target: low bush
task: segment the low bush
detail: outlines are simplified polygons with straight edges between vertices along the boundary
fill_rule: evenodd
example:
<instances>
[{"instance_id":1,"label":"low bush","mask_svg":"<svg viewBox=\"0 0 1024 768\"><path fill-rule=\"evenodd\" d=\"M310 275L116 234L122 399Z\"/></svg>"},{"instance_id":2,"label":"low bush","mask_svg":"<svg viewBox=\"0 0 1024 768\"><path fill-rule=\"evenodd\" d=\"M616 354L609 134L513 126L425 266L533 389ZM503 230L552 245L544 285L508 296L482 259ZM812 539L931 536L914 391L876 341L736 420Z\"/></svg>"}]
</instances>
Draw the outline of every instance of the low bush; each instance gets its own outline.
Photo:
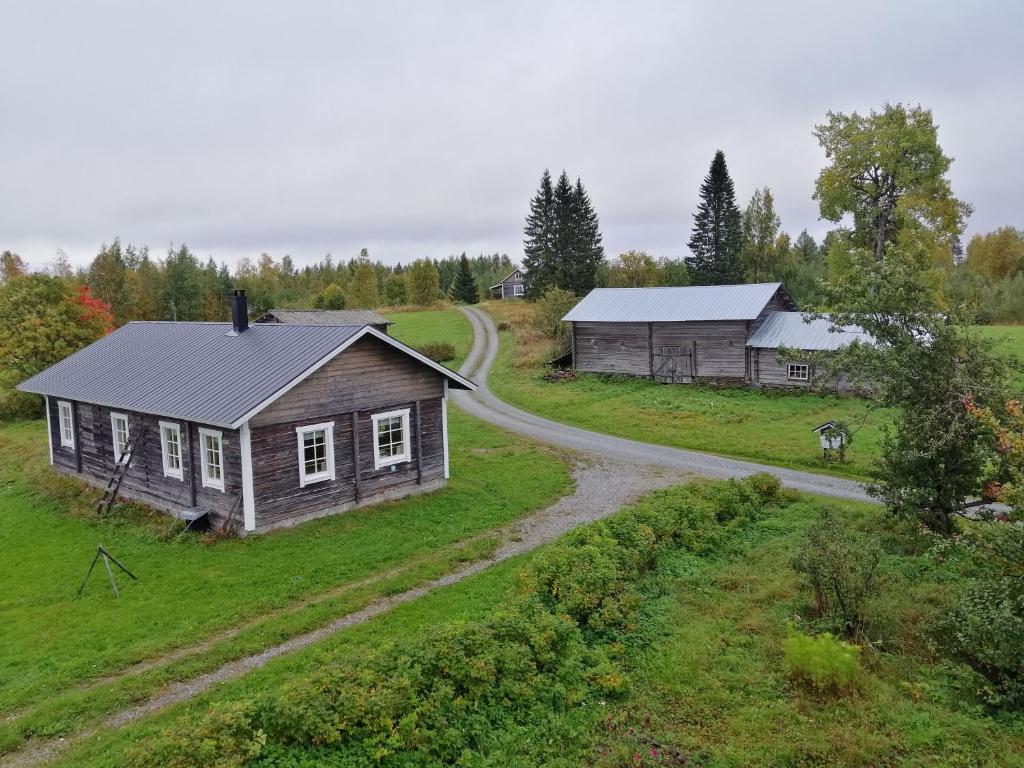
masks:
<instances>
[{"instance_id":1,"label":"low bush","mask_svg":"<svg viewBox=\"0 0 1024 768\"><path fill-rule=\"evenodd\" d=\"M881 547L877 539L852 529L838 513L830 510L821 520L809 528L793 561L793 568L803 576L813 594L818 616L826 620L834 630L847 637L858 639L862 637L868 620L868 605L881 592L882 580L879 570L881 558Z\"/></svg>"},{"instance_id":2,"label":"low bush","mask_svg":"<svg viewBox=\"0 0 1024 768\"><path fill-rule=\"evenodd\" d=\"M796 681L821 693L843 693L855 687L860 675L860 647L837 639L827 632L816 636L795 632L783 641L783 647L785 662L791 676Z\"/></svg>"},{"instance_id":3,"label":"low bush","mask_svg":"<svg viewBox=\"0 0 1024 768\"><path fill-rule=\"evenodd\" d=\"M417 351L436 362L446 362L454 359L456 354L455 346L447 342L429 342L418 347Z\"/></svg>"},{"instance_id":4,"label":"low bush","mask_svg":"<svg viewBox=\"0 0 1024 768\"><path fill-rule=\"evenodd\" d=\"M570 325L561 320L579 301L579 297L567 290L556 288L548 288L537 302L537 311L534 322L536 329L547 338L555 340L556 346L556 355L568 351L570 344Z\"/></svg>"},{"instance_id":5,"label":"low bush","mask_svg":"<svg viewBox=\"0 0 1024 768\"><path fill-rule=\"evenodd\" d=\"M512 327L510 323L506 321L502 321L497 324L497 331L502 332L509 331Z\"/></svg>"},{"instance_id":6,"label":"low bush","mask_svg":"<svg viewBox=\"0 0 1024 768\"><path fill-rule=\"evenodd\" d=\"M746 478L746 483L750 489L754 492L763 503L771 503L775 502L780 498L782 491L782 487L780 479L776 476L769 473L764 472L754 474Z\"/></svg>"}]
</instances>

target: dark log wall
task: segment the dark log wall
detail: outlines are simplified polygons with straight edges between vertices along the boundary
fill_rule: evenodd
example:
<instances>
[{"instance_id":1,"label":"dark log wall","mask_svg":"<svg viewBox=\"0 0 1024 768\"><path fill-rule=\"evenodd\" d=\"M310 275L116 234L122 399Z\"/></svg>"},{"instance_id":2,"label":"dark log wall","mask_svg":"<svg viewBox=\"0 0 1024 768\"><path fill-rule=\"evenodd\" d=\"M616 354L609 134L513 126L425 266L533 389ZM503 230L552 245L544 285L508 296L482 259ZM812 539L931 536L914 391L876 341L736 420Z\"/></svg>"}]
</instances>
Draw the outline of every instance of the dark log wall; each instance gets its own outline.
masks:
<instances>
[{"instance_id":1,"label":"dark log wall","mask_svg":"<svg viewBox=\"0 0 1024 768\"><path fill-rule=\"evenodd\" d=\"M654 346L694 346L695 372L698 379L743 379L746 374L746 321L700 321L698 322L652 323L652 340Z\"/></svg>"},{"instance_id":2,"label":"dark log wall","mask_svg":"<svg viewBox=\"0 0 1024 768\"><path fill-rule=\"evenodd\" d=\"M812 366L812 375L814 382L794 381L788 380L788 361L780 363L777 358L778 350L762 348L751 350L754 368L753 379L756 384L767 387L807 389L814 384L820 388L844 394L851 394L856 392L845 376L836 377L828 375L828 371L822 369L821 365Z\"/></svg>"},{"instance_id":3,"label":"dark log wall","mask_svg":"<svg viewBox=\"0 0 1024 768\"><path fill-rule=\"evenodd\" d=\"M649 332L647 323L578 322L574 324L574 346L575 354L574 365L577 370L586 372L617 373L646 376L651 374L650 365Z\"/></svg>"},{"instance_id":4,"label":"dark log wall","mask_svg":"<svg viewBox=\"0 0 1024 768\"><path fill-rule=\"evenodd\" d=\"M767 318L769 312L780 311L795 311L796 306L788 296L788 294L784 294L781 287L774 295L755 320L751 321L748 336L753 334Z\"/></svg>"},{"instance_id":5,"label":"dark log wall","mask_svg":"<svg viewBox=\"0 0 1024 768\"><path fill-rule=\"evenodd\" d=\"M197 507L208 509L216 525L224 521L241 491L241 470L238 431L209 427L222 433L224 456L225 490L203 487L201 477L201 455L198 428L203 426L120 409L112 409L128 416L130 436L135 437L145 425L145 437L135 448L131 463L121 486L126 496L133 496L164 510L173 512L191 508L193 467ZM106 485L115 465L110 408L86 403L76 403L77 419L77 445L81 455L82 475L93 482ZM181 430L183 473L183 480L164 475L159 424L161 420L179 424ZM55 466L77 473L76 451L60 444L57 398L49 398L50 424ZM191 430L195 456L190 460L187 428ZM236 511L236 520L241 521L241 508Z\"/></svg>"}]
</instances>

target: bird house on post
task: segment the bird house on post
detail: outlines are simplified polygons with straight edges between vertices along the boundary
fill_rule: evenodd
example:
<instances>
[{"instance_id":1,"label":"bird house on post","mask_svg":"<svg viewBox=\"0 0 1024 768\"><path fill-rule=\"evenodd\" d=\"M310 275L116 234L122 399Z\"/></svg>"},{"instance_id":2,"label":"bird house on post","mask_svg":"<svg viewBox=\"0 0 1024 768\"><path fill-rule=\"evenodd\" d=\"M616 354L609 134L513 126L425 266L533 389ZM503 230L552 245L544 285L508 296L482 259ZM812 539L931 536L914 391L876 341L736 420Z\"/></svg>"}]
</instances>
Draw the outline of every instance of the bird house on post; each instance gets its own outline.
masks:
<instances>
[{"instance_id":1,"label":"bird house on post","mask_svg":"<svg viewBox=\"0 0 1024 768\"><path fill-rule=\"evenodd\" d=\"M842 430L838 429L835 422L829 421L811 430L819 435L820 446L823 451L823 458L827 459L832 451L838 452L841 457L845 452L845 436Z\"/></svg>"}]
</instances>

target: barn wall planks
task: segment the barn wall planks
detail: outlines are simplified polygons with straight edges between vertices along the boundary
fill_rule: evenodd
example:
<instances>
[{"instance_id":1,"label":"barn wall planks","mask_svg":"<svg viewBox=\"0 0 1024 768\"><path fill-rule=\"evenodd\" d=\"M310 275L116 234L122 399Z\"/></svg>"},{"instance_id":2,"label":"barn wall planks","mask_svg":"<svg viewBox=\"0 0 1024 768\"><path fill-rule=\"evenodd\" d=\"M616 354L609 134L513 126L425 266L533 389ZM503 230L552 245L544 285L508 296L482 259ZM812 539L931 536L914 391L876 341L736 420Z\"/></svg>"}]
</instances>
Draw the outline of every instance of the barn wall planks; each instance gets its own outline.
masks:
<instances>
[{"instance_id":1,"label":"barn wall planks","mask_svg":"<svg viewBox=\"0 0 1024 768\"><path fill-rule=\"evenodd\" d=\"M588 372L619 373L647 376L651 374L648 323L622 323L578 322L574 324L575 366L577 370Z\"/></svg>"},{"instance_id":2,"label":"barn wall planks","mask_svg":"<svg viewBox=\"0 0 1024 768\"><path fill-rule=\"evenodd\" d=\"M812 367L814 381L789 380L788 375L788 362L778 362L778 350L765 348L750 350L754 363L754 381L758 386L771 387L808 389L812 386L842 394L854 394L856 390L845 376L832 376L819 363ZM802 362L797 359L791 362Z\"/></svg>"},{"instance_id":3,"label":"barn wall planks","mask_svg":"<svg viewBox=\"0 0 1024 768\"><path fill-rule=\"evenodd\" d=\"M712 379L742 379L746 374L746 321L697 321L691 322L653 323L652 343L656 346L694 346L695 374L697 378Z\"/></svg>"}]
</instances>

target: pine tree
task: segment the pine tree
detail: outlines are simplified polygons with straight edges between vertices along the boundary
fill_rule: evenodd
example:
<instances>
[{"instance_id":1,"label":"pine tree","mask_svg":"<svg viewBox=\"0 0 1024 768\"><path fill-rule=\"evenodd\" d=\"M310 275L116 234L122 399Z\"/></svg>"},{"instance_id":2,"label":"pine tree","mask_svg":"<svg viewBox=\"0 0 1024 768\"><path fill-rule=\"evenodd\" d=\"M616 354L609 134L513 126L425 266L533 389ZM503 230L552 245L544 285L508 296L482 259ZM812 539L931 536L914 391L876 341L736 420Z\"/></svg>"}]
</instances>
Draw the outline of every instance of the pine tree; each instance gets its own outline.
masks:
<instances>
[{"instance_id":1,"label":"pine tree","mask_svg":"<svg viewBox=\"0 0 1024 768\"><path fill-rule=\"evenodd\" d=\"M453 281L450 295L453 300L469 304L476 304L479 300L479 288L475 277L471 271L469 261L464 252L458 261L458 268Z\"/></svg>"},{"instance_id":2,"label":"pine tree","mask_svg":"<svg viewBox=\"0 0 1024 768\"><path fill-rule=\"evenodd\" d=\"M715 154L708 174L702 183L700 190L701 201L697 212L694 216L694 225L688 245L693 254L688 264L695 284L731 284L742 282L740 255L742 245L741 216L736 204L733 182L728 172L724 153L720 149Z\"/></svg>"},{"instance_id":3,"label":"pine tree","mask_svg":"<svg viewBox=\"0 0 1024 768\"><path fill-rule=\"evenodd\" d=\"M527 297L533 299L539 298L546 288L555 284L554 263L554 196L550 173L545 169L538 189L530 204L530 210L524 229L524 257L523 266L526 273L525 288Z\"/></svg>"}]
</instances>

